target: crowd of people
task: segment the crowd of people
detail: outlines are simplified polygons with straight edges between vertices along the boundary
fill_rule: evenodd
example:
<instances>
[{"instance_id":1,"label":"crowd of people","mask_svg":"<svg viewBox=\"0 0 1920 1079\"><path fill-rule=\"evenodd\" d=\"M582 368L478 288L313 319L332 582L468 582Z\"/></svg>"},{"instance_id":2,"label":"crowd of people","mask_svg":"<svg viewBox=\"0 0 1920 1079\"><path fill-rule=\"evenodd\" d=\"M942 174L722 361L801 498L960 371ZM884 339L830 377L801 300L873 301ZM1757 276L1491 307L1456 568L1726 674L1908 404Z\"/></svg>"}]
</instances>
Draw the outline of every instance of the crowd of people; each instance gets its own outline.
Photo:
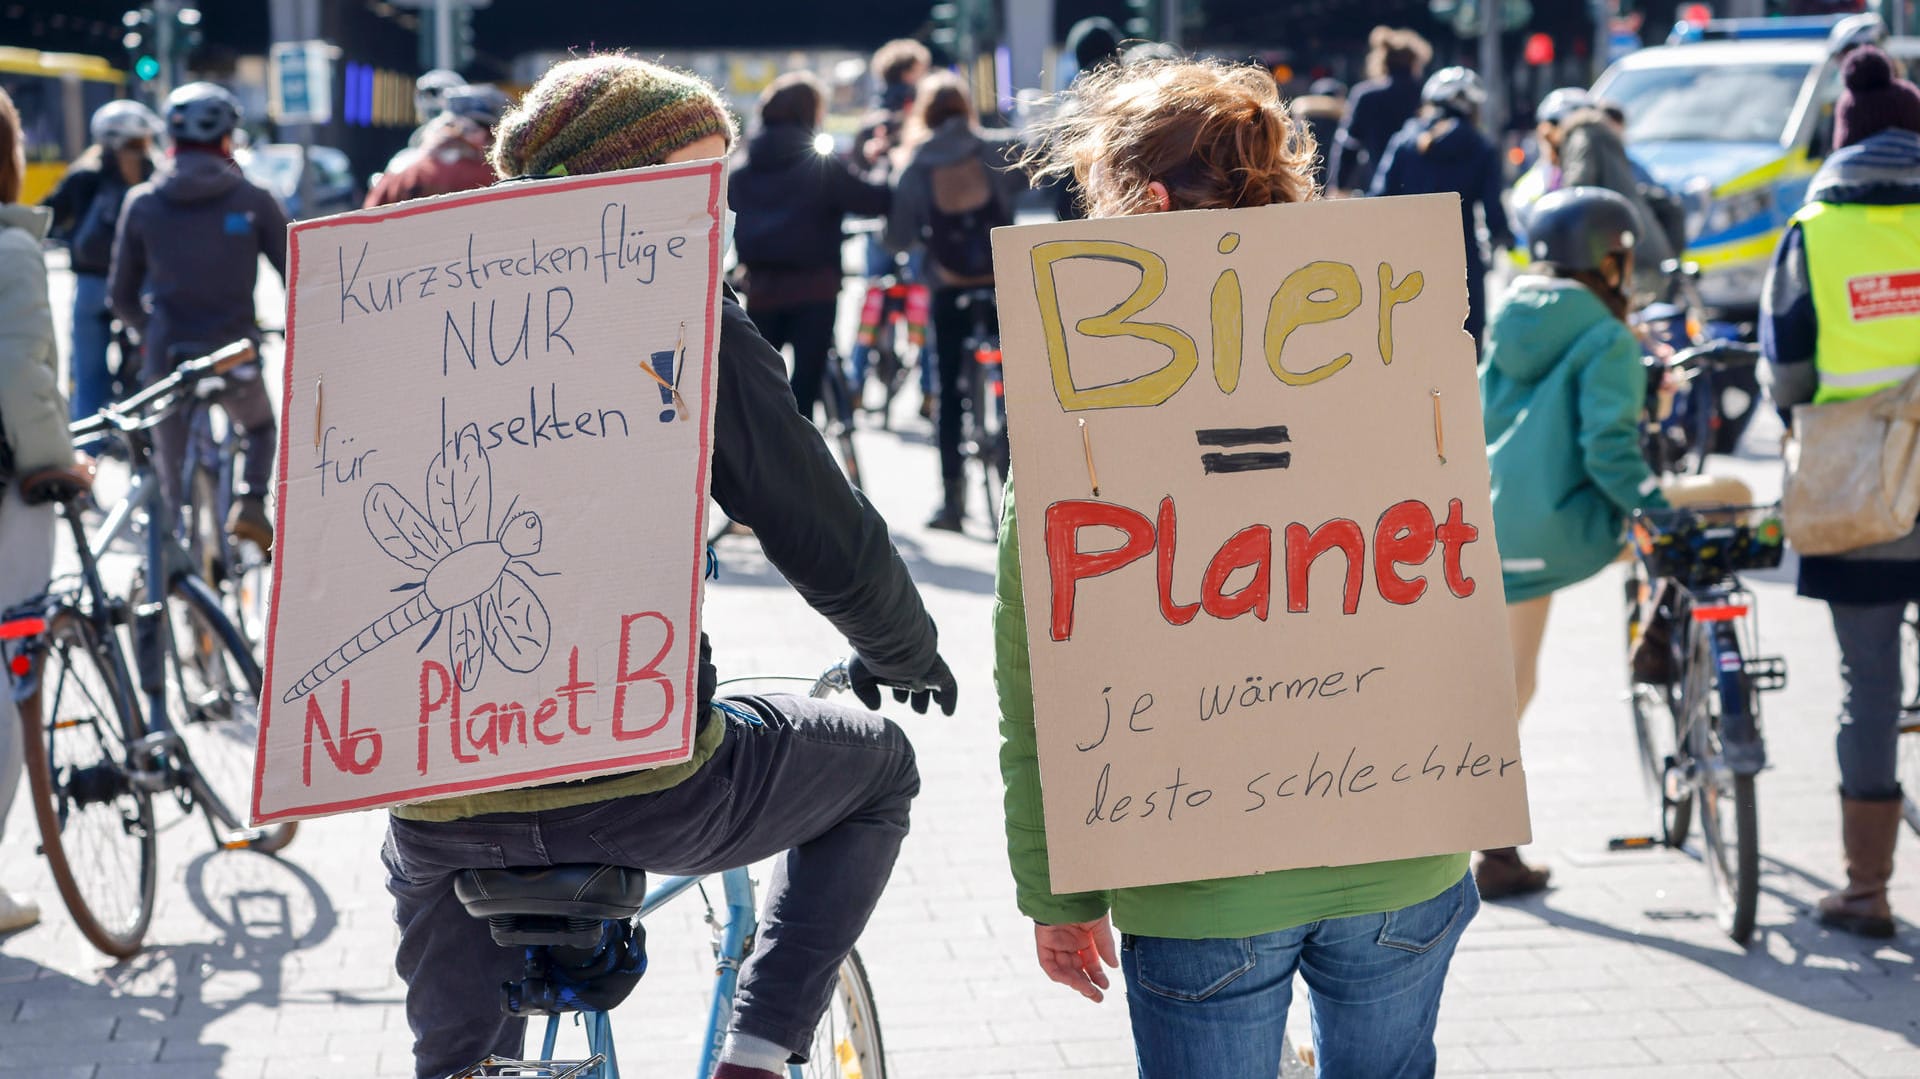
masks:
<instances>
[{"instance_id":1,"label":"crowd of people","mask_svg":"<svg viewBox=\"0 0 1920 1079\"><path fill-rule=\"evenodd\" d=\"M1744 491L1662 485L1639 452L1652 343L1635 334L1629 315L1686 240L1624 148L1620 114L1576 89L1551 94L1538 108L1540 159L1510 194L1478 114L1486 96L1478 75L1457 66L1426 74L1431 49L1410 31L1376 31L1367 79L1348 95L1334 83L1287 103L1266 68L1129 50L1088 36L1053 119L1023 137L982 127L970 88L914 42L892 42L874 58L875 104L850 154L823 138L824 88L805 73L776 79L761 97L748 139L715 89L694 76L614 53L555 64L516 104L488 89L435 83L416 139L373 187L368 206L483 186L728 156L741 294L722 297L711 494L851 646L858 708L791 696L746 696L712 708L717 678L702 637L696 753L685 764L576 782L440 799L395 809L384 849L419 1077L441 1079L492 1053L518 1057L525 1023L500 1013L496 991L520 966L453 897L454 876L467 867L607 860L653 872L702 873L781 856L716 1076L773 1079L808 1048L837 969L884 890L920 786L910 739L876 710L887 687L916 710L954 711L960 690L886 520L846 484L811 420L835 342L847 218L883 218L865 253L869 276L911 278L931 290L933 379L924 385L939 451L941 498L928 527L959 531L965 519L961 451L969 296L994 284L989 239L1036 182L1086 218L1297 203L1320 197L1452 192L1460 196L1493 496L1522 713L1533 695L1550 597L1617 559L1630 513L1686 501L1743 502ZM1096 893L1054 894L1041 803L1012 480L1000 527L994 639L1009 860L1043 973L1095 1001L1121 968L1142 1077L1270 1077L1277 1071L1296 972L1309 988L1319 1066L1326 1075L1432 1075L1437 1012L1453 950L1481 902L1544 889L1549 874L1506 849ZM239 105L220 87L195 83L173 92L163 118L119 102L94 118L96 143L42 208L20 206L21 131L4 93L0 101L0 466L9 479L0 506L0 608L45 588L52 557L49 490L85 488L91 472L65 425L112 399L114 320L147 382L203 348L258 333L251 299L260 257L284 273L285 219L271 195L244 179L231 156ZM1901 384L1920 368L1920 303L1859 318L1847 282L1920 269L1920 92L1870 45L1847 57L1834 147L1777 254L1760 330L1779 408L1860 397ZM1920 594L1920 532L1801 566L1801 592L1830 603L1847 686L1838 740L1846 885L1819 903L1822 922L1875 938L1895 931L1887 896L1901 792L1893 771L1900 701L1899 625ZM223 404L245 434L247 465L229 529L272 546L262 503L275 426L259 380L236 379ZM77 284L65 396L41 244L50 232L68 247ZM1528 268L1490 305L1481 291L1489 255L1522 233ZM19 723L0 714L0 815L17 784ZM33 904L0 891L0 931L32 923ZM180 432L160 428L159 450L178 460Z\"/></svg>"}]
</instances>

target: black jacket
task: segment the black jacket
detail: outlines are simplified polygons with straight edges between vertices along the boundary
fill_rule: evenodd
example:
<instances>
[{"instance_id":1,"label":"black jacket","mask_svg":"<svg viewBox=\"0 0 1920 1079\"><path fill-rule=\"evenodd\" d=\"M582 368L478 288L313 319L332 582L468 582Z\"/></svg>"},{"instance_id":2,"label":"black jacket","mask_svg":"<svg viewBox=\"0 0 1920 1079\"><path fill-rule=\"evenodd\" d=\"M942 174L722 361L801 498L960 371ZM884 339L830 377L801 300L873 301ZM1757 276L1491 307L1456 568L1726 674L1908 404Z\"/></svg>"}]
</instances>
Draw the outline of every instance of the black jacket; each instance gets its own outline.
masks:
<instances>
[{"instance_id":1,"label":"black jacket","mask_svg":"<svg viewBox=\"0 0 1920 1079\"><path fill-rule=\"evenodd\" d=\"M729 177L728 206L738 215L734 243L741 262L751 270L761 267L792 268L830 266L838 273L843 240L843 219L847 214L882 215L890 208L891 194L886 183L868 183L835 155L818 153L813 144L814 132L793 124L768 127L749 141L744 157L736 161Z\"/></svg>"},{"instance_id":2,"label":"black jacket","mask_svg":"<svg viewBox=\"0 0 1920 1079\"><path fill-rule=\"evenodd\" d=\"M812 607L824 616L879 676L910 679L927 673L937 654L937 631L879 513L848 484L817 430L797 409L782 358L758 333L745 311L729 297L723 303L717 374L711 494L730 519L752 529L766 556ZM709 643L702 632L698 714L704 715L717 683Z\"/></svg>"},{"instance_id":3,"label":"black jacket","mask_svg":"<svg viewBox=\"0 0 1920 1079\"><path fill-rule=\"evenodd\" d=\"M110 259L90 259L72 245L77 232L104 184L118 190L122 201L132 185L126 184L115 163L107 160L95 146L78 157L40 204L54 213L50 238L70 248L72 272L104 276L110 271ZM141 181L149 180L155 171L151 159L142 162Z\"/></svg>"},{"instance_id":4,"label":"black jacket","mask_svg":"<svg viewBox=\"0 0 1920 1079\"><path fill-rule=\"evenodd\" d=\"M1410 73L1397 73L1382 79L1370 80L1355 87L1349 99L1345 121L1340 130L1330 168L1336 187L1364 191L1370 187L1374 172L1382 162L1388 142L1415 114L1420 107L1421 80Z\"/></svg>"}]
</instances>

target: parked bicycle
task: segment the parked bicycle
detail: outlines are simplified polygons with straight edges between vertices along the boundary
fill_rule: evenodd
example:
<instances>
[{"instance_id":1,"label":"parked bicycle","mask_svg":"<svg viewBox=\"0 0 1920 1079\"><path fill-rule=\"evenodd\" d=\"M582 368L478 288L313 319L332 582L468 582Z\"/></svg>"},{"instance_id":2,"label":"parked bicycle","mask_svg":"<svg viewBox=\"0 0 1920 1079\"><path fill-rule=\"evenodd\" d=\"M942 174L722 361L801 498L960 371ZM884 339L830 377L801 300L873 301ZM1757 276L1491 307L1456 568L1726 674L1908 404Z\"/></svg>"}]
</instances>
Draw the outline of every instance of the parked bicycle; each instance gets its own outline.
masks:
<instances>
[{"instance_id":1,"label":"parked bicycle","mask_svg":"<svg viewBox=\"0 0 1920 1079\"><path fill-rule=\"evenodd\" d=\"M980 470L989 527L997 532L1010 458L1000 340L989 319L995 310L995 294L992 288L969 290L959 298L959 306L972 314L971 325L963 346L963 389L968 401L961 444L964 457Z\"/></svg>"},{"instance_id":2,"label":"parked bicycle","mask_svg":"<svg viewBox=\"0 0 1920 1079\"><path fill-rule=\"evenodd\" d=\"M238 428L217 404L226 383L261 379L261 365L258 360L240 365L218 379L209 378L198 384L191 412L181 488L185 504L183 510L188 544L202 577L221 598L224 609L254 649L264 648L270 580L270 556L255 543L229 534L226 525L236 497L244 441ZM266 335L283 335L283 331L268 329Z\"/></svg>"},{"instance_id":3,"label":"parked bicycle","mask_svg":"<svg viewBox=\"0 0 1920 1079\"><path fill-rule=\"evenodd\" d=\"M714 933L715 980L696 1078L713 1075L731 1016L740 968L752 950L759 923L754 884L746 867L720 873L726 918L720 920L703 876L667 877L647 890L643 873L614 865L570 864L552 866L464 870L455 880L455 894L473 917L485 919L498 946L525 952L525 978L503 986L502 1007L510 1016L548 1016L539 1057L532 1060L487 1059L456 1079L620 1079L609 1014L634 989L646 968L644 920L672 900L697 889L706 905L706 921ZM790 1079L885 1079L886 1069L874 994L856 951L841 963L829 1007L816 1030L807 1063L788 1066ZM576 1014L588 1037L587 1057L574 1060L555 1059L559 1029L565 1015ZM812 697L850 688L844 663L813 679L772 679L812 683ZM724 686L770 679L735 679Z\"/></svg>"},{"instance_id":4,"label":"parked bicycle","mask_svg":"<svg viewBox=\"0 0 1920 1079\"><path fill-rule=\"evenodd\" d=\"M107 955L126 958L138 950L152 916L157 880L157 836L152 800L170 794L184 813L200 811L218 848L276 852L292 840L297 825L252 830L243 816L251 788L262 676L255 656L177 534L155 470L150 429L172 411L189 406L199 385L254 359L252 344L239 342L185 364L147 389L73 426L74 437L107 436L122 445L132 468L129 488L90 541L82 521L83 491L54 492L79 570L55 580L44 598L0 614L0 639L7 641L8 669L25 727L23 759L45 856L63 900L86 938ZM109 590L100 562L122 539L134 541L142 554L130 589Z\"/></svg>"},{"instance_id":5,"label":"parked bicycle","mask_svg":"<svg viewBox=\"0 0 1920 1079\"><path fill-rule=\"evenodd\" d=\"M1759 656L1755 597L1738 578L1742 571L1771 568L1781 561L1785 538L1777 506L1730 506L1641 511L1632 520L1633 563L1628 584L1627 644L1630 657L1646 633L1667 646L1649 650L1660 662L1629 665L1629 697L1643 775L1658 803L1661 819L1660 841L1673 849L1685 846L1698 807L1705 862L1717 897L1719 925L1736 943L1745 944L1752 934L1758 898L1759 866L1756 777L1767 765L1758 694L1785 687L1785 660Z\"/></svg>"},{"instance_id":6,"label":"parked bicycle","mask_svg":"<svg viewBox=\"0 0 1920 1079\"><path fill-rule=\"evenodd\" d=\"M864 410L878 416L883 429L890 426L892 406L900 390L912 379L924 359L930 299L926 285L909 282L896 273L875 278L860 278L866 287L856 340L859 345L869 349L868 368L853 386L855 398ZM869 378L881 390L878 396L867 394L865 383Z\"/></svg>"},{"instance_id":7,"label":"parked bicycle","mask_svg":"<svg viewBox=\"0 0 1920 1079\"><path fill-rule=\"evenodd\" d=\"M1647 407L1644 413L1642 447L1648 466L1658 475L1704 474L1708 457L1719 450L1721 415L1715 403L1721 397L1724 384L1738 377L1750 377L1762 354L1756 345L1735 341L1715 340L1681 350L1664 361L1650 356L1645 360L1648 371Z\"/></svg>"}]
</instances>

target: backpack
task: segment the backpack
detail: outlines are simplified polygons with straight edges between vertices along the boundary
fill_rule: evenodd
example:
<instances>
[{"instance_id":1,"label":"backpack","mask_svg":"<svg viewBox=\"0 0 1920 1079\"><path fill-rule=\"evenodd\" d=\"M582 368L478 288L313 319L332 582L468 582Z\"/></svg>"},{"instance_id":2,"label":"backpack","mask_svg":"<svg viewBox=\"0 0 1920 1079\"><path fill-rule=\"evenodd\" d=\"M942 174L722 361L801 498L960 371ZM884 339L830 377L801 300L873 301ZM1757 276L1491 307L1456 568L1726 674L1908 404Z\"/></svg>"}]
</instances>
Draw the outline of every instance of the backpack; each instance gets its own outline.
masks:
<instances>
[{"instance_id":1,"label":"backpack","mask_svg":"<svg viewBox=\"0 0 1920 1079\"><path fill-rule=\"evenodd\" d=\"M1003 204L987 167L976 153L961 161L932 167L929 171L932 211L926 238L929 256L952 278L965 282L987 283L993 279L993 265L990 235L993 228L1013 223L1011 209Z\"/></svg>"},{"instance_id":2,"label":"backpack","mask_svg":"<svg viewBox=\"0 0 1920 1079\"><path fill-rule=\"evenodd\" d=\"M69 245L72 264L80 268L107 267L111 262L118 218L129 187L103 175L90 201L73 230Z\"/></svg>"}]
</instances>

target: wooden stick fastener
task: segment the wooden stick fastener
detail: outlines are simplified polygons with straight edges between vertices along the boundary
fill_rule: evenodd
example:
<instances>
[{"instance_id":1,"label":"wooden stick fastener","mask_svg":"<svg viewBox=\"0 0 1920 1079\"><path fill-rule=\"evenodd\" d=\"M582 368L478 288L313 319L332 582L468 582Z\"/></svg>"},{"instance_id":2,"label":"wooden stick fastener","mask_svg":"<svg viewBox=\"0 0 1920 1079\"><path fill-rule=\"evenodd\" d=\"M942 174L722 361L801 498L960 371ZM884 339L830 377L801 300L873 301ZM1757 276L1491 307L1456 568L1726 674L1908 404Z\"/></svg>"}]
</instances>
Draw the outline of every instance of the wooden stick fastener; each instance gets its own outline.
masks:
<instances>
[{"instance_id":1,"label":"wooden stick fastener","mask_svg":"<svg viewBox=\"0 0 1920 1079\"><path fill-rule=\"evenodd\" d=\"M1434 433L1437 457L1440 464L1446 464L1446 459L1444 451L1444 434L1441 401L1441 391L1435 387L1432 391Z\"/></svg>"},{"instance_id":2,"label":"wooden stick fastener","mask_svg":"<svg viewBox=\"0 0 1920 1079\"><path fill-rule=\"evenodd\" d=\"M1078 421L1083 443L1083 449L1092 495L1096 498L1100 497L1100 492L1090 439L1090 432L1086 420L1083 416Z\"/></svg>"}]
</instances>

